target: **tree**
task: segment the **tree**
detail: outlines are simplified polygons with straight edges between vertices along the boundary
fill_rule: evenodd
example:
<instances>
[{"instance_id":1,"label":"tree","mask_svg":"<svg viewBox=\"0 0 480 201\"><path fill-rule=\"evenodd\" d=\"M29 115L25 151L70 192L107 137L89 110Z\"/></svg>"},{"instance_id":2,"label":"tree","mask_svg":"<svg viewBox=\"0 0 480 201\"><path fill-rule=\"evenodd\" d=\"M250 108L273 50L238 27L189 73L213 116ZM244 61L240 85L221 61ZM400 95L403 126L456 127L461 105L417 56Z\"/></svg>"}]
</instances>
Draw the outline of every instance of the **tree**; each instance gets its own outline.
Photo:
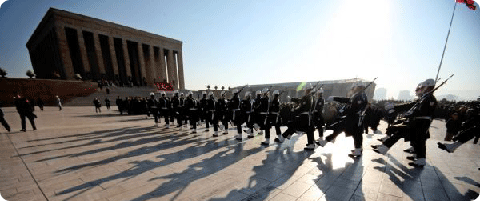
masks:
<instances>
[{"instance_id":1,"label":"tree","mask_svg":"<svg viewBox=\"0 0 480 201\"><path fill-rule=\"evenodd\" d=\"M210 90L210 85L207 85L207 90Z\"/></svg>"},{"instance_id":2,"label":"tree","mask_svg":"<svg viewBox=\"0 0 480 201\"><path fill-rule=\"evenodd\" d=\"M225 88L223 85L221 89L222 89L222 92Z\"/></svg>"},{"instance_id":3,"label":"tree","mask_svg":"<svg viewBox=\"0 0 480 201\"><path fill-rule=\"evenodd\" d=\"M27 69L26 74L29 78L31 78L35 77L35 74L32 72L34 71L28 70Z\"/></svg>"},{"instance_id":4,"label":"tree","mask_svg":"<svg viewBox=\"0 0 480 201\"><path fill-rule=\"evenodd\" d=\"M214 89L217 90L218 88L218 86L214 86Z\"/></svg>"},{"instance_id":5,"label":"tree","mask_svg":"<svg viewBox=\"0 0 480 201\"><path fill-rule=\"evenodd\" d=\"M6 78L5 77L7 74L6 70L2 68L0 68L0 76L2 76L2 78Z\"/></svg>"}]
</instances>

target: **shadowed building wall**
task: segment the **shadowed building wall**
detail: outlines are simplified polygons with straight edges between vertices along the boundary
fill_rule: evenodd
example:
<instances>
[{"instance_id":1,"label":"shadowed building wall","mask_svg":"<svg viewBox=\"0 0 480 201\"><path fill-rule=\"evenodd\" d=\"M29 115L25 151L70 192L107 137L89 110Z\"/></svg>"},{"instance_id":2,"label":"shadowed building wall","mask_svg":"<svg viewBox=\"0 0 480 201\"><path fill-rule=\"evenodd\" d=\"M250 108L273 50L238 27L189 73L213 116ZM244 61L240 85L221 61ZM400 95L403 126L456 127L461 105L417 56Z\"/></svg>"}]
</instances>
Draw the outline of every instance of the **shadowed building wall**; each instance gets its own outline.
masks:
<instances>
[{"instance_id":1,"label":"shadowed building wall","mask_svg":"<svg viewBox=\"0 0 480 201\"><path fill-rule=\"evenodd\" d=\"M104 79L121 83L132 83L139 86L153 86L155 82L166 82L171 83L174 89L185 89L183 71L182 42L177 40L109 22L62 10L50 8L30 38L26 45L29 51L31 62L37 77L46 79L59 78L69 80L75 79L75 74L79 74L83 78L87 80L99 80Z\"/></svg>"}]
</instances>

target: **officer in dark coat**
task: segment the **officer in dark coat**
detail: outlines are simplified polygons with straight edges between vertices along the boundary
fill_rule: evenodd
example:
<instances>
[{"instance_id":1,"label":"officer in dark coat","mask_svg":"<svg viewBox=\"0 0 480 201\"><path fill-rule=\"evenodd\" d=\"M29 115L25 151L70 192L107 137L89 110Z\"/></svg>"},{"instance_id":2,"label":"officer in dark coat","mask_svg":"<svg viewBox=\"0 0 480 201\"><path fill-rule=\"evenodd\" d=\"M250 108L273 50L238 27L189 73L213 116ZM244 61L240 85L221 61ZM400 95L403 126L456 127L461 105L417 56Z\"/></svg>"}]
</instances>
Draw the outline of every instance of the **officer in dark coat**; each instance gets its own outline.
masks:
<instances>
[{"instance_id":1,"label":"officer in dark coat","mask_svg":"<svg viewBox=\"0 0 480 201\"><path fill-rule=\"evenodd\" d=\"M36 130L36 128L34 120L37 116L34 114L32 109L31 106L27 100L19 95L15 98L14 103L17 110L17 111L21 117L22 131L26 132L26 118L28 118L33 129L34 130Z\"/></svg>"},{"instance_id":2,"label":"officer in dark coat","mask_svg":"<svg viewBox=\"0 0 480 201\"><path fill-rule=\"evenodd\" d=\"M260 118L259 115L259 109L261 102L261 94L262 94L260 90L259 90L257 91L256 92L256 98L251 101L251 112L248 120L247 123L248 130L246 130L246 133L249 134L248 138L253 138L255 133L254 132L253 128L255 128L255 130L258 130L260 128L257 122L258 122Z\"/></svg>"},{"instance_id":3,"label":"officer in dark coat","mask_svg":"<svg viewBox=\"0 0 480 201\"><path fill-rule=\"evenodd\" d=\"M209 128L208 124L209 124L207 120L206 122L206 109L207 95L206 91L203 91L202 93L202 97L199 102L199 117L201 122L205 122L206 124L206 128Z\"/></svg>"},{"instance_id":4,"label":"officer in dark coat","mask_svg":"<svg viewBox=\"0 0 480 201\"><path fill-rule=\"evenodd\" d=\"M120 112L120 114L123 114L123 107L124 109L123 104L123 100L118 96L116 100L116 104L118 108L118 109Z\"/></svg>"},{"instance_id":5,"label":"officer in dark coat","mask_svg":"<svg viewBox=\"0 0 480 201\"><path fill-rule=\"evenodd\" d=\"M160 115L164 117L167 130L170 126L170 119L171 107L170 100L166 97L166 93L163 91L161 96L158 101L158 109L160 109Z\"/></svg>"},{"instance_id":6,"label":"officer in dark coat","mask_svg":"<svg viewBox=\"0 0 480 201\"><path fill-rule=\"evenodd\" d=\"M401 137L408 137L413 141L414 153L417 155L410 159L416 160L408 165L422 167L426 165L426 139L430 136L428 131L433 117L434 111L438 103L433 93L435 83L433 79L428 79L422 83L421 96L418 101L400 105L394 107L394 111L402 111L409 110L404 114L407 121L403 122L406 124L406 131L393 133L394 134L379 146L374 146L376 153L386 154L390 147L392 147Z\"/></svg>"},{"instance_id":7,"label":"officer in dark coat","mask_svg":"<svg viewBox=\"0 0 480 201\"><path fill-rule=\"evenodd\" d=\"M229 121L227 113L227 103L225 91L222 91L221 96L222 97L218 99L215 105L215 111L213 123L214 125L214 136L218 136L218 121L220 121L222 122L223 130L224 128L223 134L228 134L228 121Z\"/></svg>"},{"instance_id":8,"label":"officer in dark coat","mask_svg":"<svg viewBox=\"0 0 480 201\"><path fill-rule=\"evenodd\" d=\"M94 98L94 101L93 101L95 108L96 113L100 112L101 114L101 108L100 110L101 105L100 100L99 102L98 98Z\"/></svg>"},{"instance_id":9,"label":"officer in dark coat","mask_svg":"<svg viewBox=\"0 0 480 201\"><path fill-rule=\"evenodd\" d=\"M111 102L108 97L106 99L105 97L105 101L104 99L107 110L109 110L111 105Z\"/></svg>"},{"instance_id":10,"label":"officer in dark coat","mask_svg":"<svg viewBox=\"0 0 480 201\"><path fill-rule=\"evenodd\" d=\"M340 120L339 125L332 134L326 137L326 142L332 142L343 130L347 136L353 136L355 149L354 149L352 154L348 155L354 157L362 155L363 133L363 119L365 114L365 110L368 103L367 97L365 93L365 86L363 82L358 82L353 85L351 93L353 94L351 98L333 97L329 97L329 101L334 101L348 104L344 112L344 118Z\"/></svg>"},{"instance_id":11,"label":"officer in dark coat","mask_svg":"<svg viewBox=\"0 0 480 201\"><path fill-rule=\"evenodd\" d=\"M8 123L6 121L4 117L4 114L1 108L2 107L2 103L0 101L0 121L5 128L6 130L10 132L10 127Z\"/></svg>"},{"instance_id":12,"label":"officer in dark coat","mask_svg":"<svg viewBox=\"0 0 480 201\"><path fill-rule=\"evenodd\" d=\"M243 123L242 120L240 108L240 104L241 102L239 96L239 91L237 90L233 90L233 97L228 101L229 119L233 122L236 127L237 125L237 135L234 137L237 138L239 133L240 134L242 134L241 130L242 124Z\"/></svg>"}]
</instances>

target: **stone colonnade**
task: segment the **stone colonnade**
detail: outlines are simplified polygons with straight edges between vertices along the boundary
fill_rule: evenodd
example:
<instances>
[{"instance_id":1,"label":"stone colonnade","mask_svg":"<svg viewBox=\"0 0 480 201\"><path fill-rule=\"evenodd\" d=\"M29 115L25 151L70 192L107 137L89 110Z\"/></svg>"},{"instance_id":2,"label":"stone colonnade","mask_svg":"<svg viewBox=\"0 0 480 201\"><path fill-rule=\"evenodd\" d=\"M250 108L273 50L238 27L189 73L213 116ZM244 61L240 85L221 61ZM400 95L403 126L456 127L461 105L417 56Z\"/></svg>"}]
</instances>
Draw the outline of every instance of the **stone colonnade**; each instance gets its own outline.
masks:
<instances>
[{"instance_id":1,"label":"stone colonnade","mask_svg":"<svg viewBox=\"0 0 480 201\"><path fill-rule=\"evenodd\" d=\"M149 33L109 22L52 8L46 14L27 44L30 54L32 65L39 78L52 78L56 76L68 80L75 79L75 74L81 75L84 79L97 81L103 79L120 83L141 86L152 86L157 82L168 82L176 89L185 89L184 78L182 48L182 42L180 41Z\"/></svg>"}]
</instances>

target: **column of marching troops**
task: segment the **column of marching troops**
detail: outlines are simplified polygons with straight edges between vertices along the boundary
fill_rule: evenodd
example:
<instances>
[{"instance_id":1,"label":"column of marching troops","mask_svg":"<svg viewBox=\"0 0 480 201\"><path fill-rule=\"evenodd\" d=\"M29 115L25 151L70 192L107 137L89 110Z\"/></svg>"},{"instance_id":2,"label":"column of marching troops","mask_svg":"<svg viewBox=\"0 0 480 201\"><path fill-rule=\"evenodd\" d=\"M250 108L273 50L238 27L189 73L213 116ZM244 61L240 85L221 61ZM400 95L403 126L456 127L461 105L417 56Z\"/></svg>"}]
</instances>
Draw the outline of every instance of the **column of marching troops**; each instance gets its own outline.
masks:
<instances>
[{"instance_id":1,"label":"column of marching troops","mask_svg":"<svg viewBox=\"0 0 480 201\"><path fill-rule=\"evenodd\" d=\"M380 118L366 116L368 102L365 91L368 86L362 82L356 82L350 91L351 97L330 97L326 100L323 99L323 90L309 85L306 89L306 94L300 98L292 98L293 105L279 102L279 98L282 92L274 90L271 97L269 88L255 92L256 97L252 97L251 92L246 92L243 99L238 96L243 89L233 91L233 97L228 99L225 92L221 92L221 97L215 98L213 92L204 92L200 101L193 97L193 93L189 92L186 97L175 90L173 98L168 98L164 91L158 101L152 93L147 102L150 113L154 116L156 127L163 116L165 122L165 127L169 129L175 120L180 129L189 122L192 133L197 133L197 126L205 124L205 132L213 126L213 136L217 137L220 133L229 134L229 126L236 126L236 133L234 137L238 140L242 140L245 132L248 138L254 138L256 133L261 134L265 131L264 141L260 144L268 146L271 142L270 129L274 126L277 137L273 140L278 143L282 143L296 133L306 133L307 139L305 150L313 150L328 143L333 143L338 135L343 132L354 139L354 148L349 157L358 157L362 156L363 130L369 131L367 123L374 121L372 128L376 134L382 134L377 128ZM406 158L413 160L410 165L418 167L426 166L426 141L429 137L429 128L434 116L434 111L437 105L437 100L433 94L435 83L432 78L418 84L416 91L417 98L414 102L396 105L388 105L384 108L389 112L383 117L388 118L389 114L402 114L393 116L394 121L390 121L386 131L387 137L379 139L383 144L372 146L377 153L384 154L401 138L410 143L411 147L405 151L414 155ZM475 122L469 130L467 137L460 137L460 141L450 145L439 143L439 148L452 152L463 143L478 135L478 109L475 118L470 119ZM342 107L338 109L334 122L326 124L323 117L325 101L341 103ZM324 139L323 134L326 129L334 131ZM316 141L313 132L318 129L318 138ZM280 126L287 126L287 130L282 133ZM245 130L241 129L243 124L247 125Z\"/></svg>"}]
</instances>

